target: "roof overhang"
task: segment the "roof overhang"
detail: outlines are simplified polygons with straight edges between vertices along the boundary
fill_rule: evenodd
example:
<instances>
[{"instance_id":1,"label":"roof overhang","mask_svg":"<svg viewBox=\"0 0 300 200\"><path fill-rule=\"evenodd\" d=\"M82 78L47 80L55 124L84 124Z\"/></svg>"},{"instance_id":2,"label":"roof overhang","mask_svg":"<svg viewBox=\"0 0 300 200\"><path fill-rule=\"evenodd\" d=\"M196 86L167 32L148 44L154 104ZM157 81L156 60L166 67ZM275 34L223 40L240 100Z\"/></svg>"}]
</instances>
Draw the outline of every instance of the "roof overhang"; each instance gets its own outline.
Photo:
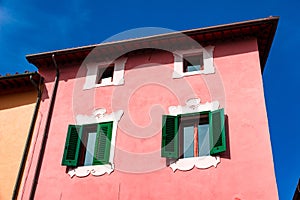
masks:
<instances>
[{"instance_id":1,"label":"roof overhang","mask_svg":"<svg viewBox=\"0 0 300 200\"><path fill-rule=\"evenodd\" d=\"M203 46L225 41L232 40L246 39L252 37L257 38L258 47L261 67L261 71L263 72L268 56L278 24L279 17L270 17L259 19L246 21L221 25L175 32L125 40L109 42L92 45L47 52L27 55L26 58L29 62L33 64L38 68L45 66L52 65L52 56L54 53L57 63L61 64L73 62L82 62L89 54L93 49L97 48L97 53L102 56L105 55L108 57L129 50L133 47L137 49L142 49L150 46L159 48L162 46L169 45L177 46L184 45L186 36L188 36L196 41Z\"/></svg>"},{"instance_id":2,"label":"roof overhang","mask_svg":"<svg viewBox=\"0 0 300 200\"><path fill-rule=\"evenodd\" d=\"M43 78L36 72L26 72L28 73L10 75L2 76L0 76L0 95L19 92L24 92L36 89L34 85L34 82L37 86L38 85L43 81Z\"/></svg>"}]
</instances>

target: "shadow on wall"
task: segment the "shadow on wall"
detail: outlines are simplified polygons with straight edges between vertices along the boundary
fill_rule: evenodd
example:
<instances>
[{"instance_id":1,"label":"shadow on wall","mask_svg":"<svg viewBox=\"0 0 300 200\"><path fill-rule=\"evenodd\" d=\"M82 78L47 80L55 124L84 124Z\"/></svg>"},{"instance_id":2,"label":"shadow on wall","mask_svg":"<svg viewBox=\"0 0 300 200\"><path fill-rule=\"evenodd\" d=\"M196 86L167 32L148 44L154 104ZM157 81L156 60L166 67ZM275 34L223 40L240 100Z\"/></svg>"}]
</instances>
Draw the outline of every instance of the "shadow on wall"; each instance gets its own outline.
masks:
<instances>
[{"instance_id":1,"label":"shadow on wall","mask_svg":"<svg viewBox=\"0 0 300 200\"><path fill-rule=\"evenodd\" d=\"M230 136L229 127L229 122L228 115L225 115L225 123L226 139L226 151L220 154L220 157L226 159L231 159L230 148L230 138L229 140Z\"/></svg>"},{"instance_id":2,"label":"shadow on wall","mask_svg":"<svg viewBox=\"0 0 300 200\"><path fill-rule=\"evenodd\" d=\"M36 90L34 89L35 90L21 92L11 93L3 95L0 95L0 110L2 110L14 108L27 105L34 104L36 103L37 97L38 95ZM42 101L43 101L50 98L49 97L48 91L46 87L43 87L42 92Z\"/></svg>"},{"instance_id":3,"label":"shadow on wall","mask_svg":"<svg viewBox=\"0 0 300 200\"><path fill-rule=\"evenodd\" d=\"M0 96L0 102L1 102L0 106L0 110L3 110L18 107L27 105L32 104L36 102L37 94L37 93L34 89L33 91L25 92L19 92L17 93L4 95Z\"/></svg>"},{"instance_id":4,"label":"shadow on wall","mask_svg":"<svg viewBox=\"0 0 300 200\"><path fill-rule=\"evenodd\" d=\"M258 50L257 43L256 39L254 38L251 40L246 40L248 41L242 40L236 40L235 44L230 41L221 43L218 44L220 45L216 45L217 47L214 52L214 58L224 57L229 56L235 55L248 53L250 52L254 52ZM230 48L228 48L228 45L230 45ZM243 48L240 47L242 46Z\"/></svg>"},{"instance_id":5,"label":"shadow on wall","mask_svg":"<svg viewBox=\"0 0 300 200\"><path fill-rule=\"evenodd\" d=\"M49 99L49 94L47 88L48 87L43 87L42 91L42 95L41 99L43 102L47 99Z\"/></svg>"},{"instance_id":6,"label":"shadow on wall","mask_svg":"<svg viewBox=\"0 0 300 200\"><path fill-rule=\"evenodd\" d=\"M167 64L173 64L174 60L173 54L170 52L164 50L156 49L140 49L138 50L132 51L126 54L128 58L127 62L126 63L125 70L131 70L135 68L136 69L148 66L152 64L158 64L162 65Z\"/></svg>"}]
</instances>

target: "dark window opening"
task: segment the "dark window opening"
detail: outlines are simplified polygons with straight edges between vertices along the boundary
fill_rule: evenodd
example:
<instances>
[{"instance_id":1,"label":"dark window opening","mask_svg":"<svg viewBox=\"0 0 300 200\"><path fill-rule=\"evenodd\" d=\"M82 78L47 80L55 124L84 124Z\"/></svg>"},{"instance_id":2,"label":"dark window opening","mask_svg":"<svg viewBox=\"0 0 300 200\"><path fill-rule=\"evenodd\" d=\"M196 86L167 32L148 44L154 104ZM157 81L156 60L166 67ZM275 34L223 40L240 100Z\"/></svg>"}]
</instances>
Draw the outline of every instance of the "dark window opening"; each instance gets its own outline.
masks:
<instances>
[{"instance_id":1,"label":"dark window opening","mask_svg":"<svg viewBox=\"0 0 300 200\"><path fill-rule=\"evenodd\" d=\"M199 71L204 69L203 58L203 54L201 53L202 54L188 55L184 55L183 58L183 70L184 72L188 72Z\"/></svg>"},{"instance_id":2,"label":"dark window opening","mask_svg":"<svg viewBox=\"0 0 300 200\"><path fill-rule=\"evenodd\" d=\"M98 77L97 75L98 79L97 84L101 84L103 81L103 79L111 78L110 81L111 83L113 80L114 68L114 64L111 64L113 65L109 65L108 67L103 68L99 68L98 73Z\"/></svg>"}]
</instances>

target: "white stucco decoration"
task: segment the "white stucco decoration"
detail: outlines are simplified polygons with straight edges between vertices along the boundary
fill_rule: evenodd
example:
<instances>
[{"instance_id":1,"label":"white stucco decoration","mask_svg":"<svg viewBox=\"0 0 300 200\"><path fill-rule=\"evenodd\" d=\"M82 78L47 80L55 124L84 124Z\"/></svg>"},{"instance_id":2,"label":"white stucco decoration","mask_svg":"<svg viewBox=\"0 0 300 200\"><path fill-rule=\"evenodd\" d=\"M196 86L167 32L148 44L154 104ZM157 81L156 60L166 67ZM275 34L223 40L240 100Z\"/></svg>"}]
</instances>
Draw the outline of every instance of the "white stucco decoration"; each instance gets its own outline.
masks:
<instances>
[{"instance_id":1,"label":"white stucco decoration","mask_svg":"<svg viewBox=\"0 0 300 200\"><path fill-rule=\"evenodd\" d=\"M174 59L174 67L173 78L181 78L185 76L187 76L199 74L211 74L215 73L215 69L213 60L213 56L214 46L207 46L207 47L199 49L179 50L178 50L173 53ZM199 53L202 53L203 55L203 59L204 69L202 70L190 72L184 72L183 69L183 56L197 54Z\"/></svg>"},{"instance_id":2,"label":"white stucco decoration","mask_svg":"<svg viewBox=\"0 0 300 200\"><path fill-rule=\"evenodd\" d=\"M197 98L191 98L186 101L186 105L182 106L181 105L177 106L170 106L168 110L170 115L175 115L191 113L197 112L208 111L213 111L218 109L219 107L219 103L218 101L206 102L205 104L201 104L201 99Z\"/></svg>"},{"instance_id":3,"label":"white stucco decoration","mask_svg":"<svg viewBox=\"0 0 300 200\"><path fill-rule=\"evenodd\" d=\"M198 169L205 169L209 168L213 166L216 167L220 161L220 157L216 156L212 156L208 155L210 156L193 157L189 158L185 158L179 159L175 162L170 165L174 173L176 170L187 171L193 169L195 165ZM169 114L172 115L186 114L191 113L207 111L214 111L218 109L219 107L219 103L218 101L206 102L205 104L201 104L201 99L197 98L191 98L186 101L186 105L182 106L181 105L177 106L170 106L169 109Z\"/></svg>"},{"instance_id":4,"label":"white stucco decoration","mask_svg":"<svg viewBox=\"0 0 300 200\"><path fill-rule=\"evenodd\" d=\"M69 170L68 174L72 177L75 175L78 177L85 177L91 174L95 176L100 176L105 174L105 173L109 174L113 172L114 170L114 169L113 165L107 164L108 165L103 165L87 166L83 166L75 168L76 169Z\"/></svg>"},{"instance_id":5,"label":"white stucco decoration","mask_svg":"<svg viewBox=\"0 0 300 200\"><path fill-rule=\"evenodd\" d=\"M87 73L83 89L91 89L97 87L113 85L123 85L124 83L124 72L125 66L127 59L127 57L122 57L112 62L91 63L89 63L85 64L87 68ZM114 64L114 71L113 78L110 78L112 77L102 79L102 80L101 84L97 84L97 79L98 71L100 66L104 67L108 67L110 64Z\"/></svg>"},{"instance_id":6,"label":"white stucco decoration","mask_svg":"<svg viewBox=\"0 0 300 200\"><path fill-rule=\"evenodd\" d=\"M108 114L107 115L106 110L105 108L101 108L95 110L92 115L77 115L76 117L76 121L77 125L91 124L94 123L108 122L113 121L113 125L111 143L109 162L111 164L102 165L82 166L75 168L69 170L68 173L72 178L75 174L78 177L83 177L87 176L91 174L95 176L100 176L106 173L109 174L113 172L114 170L114 163L113 165L114 157L116 140L116 136L118 123L124 113L123 110L119 110L115 112Z\"/></svg>"},{"instance_id":7,"label":"white stucco decoration","mask_svg":"<svg viewBox=\"0 0 300 200\"><path fill-rule=\"evenodd\" d=\"M192 169L195 167L197 167L199 169L205 169L209 168L213 166L216 167L220 161L220 157L208 156L204 156L200 157L195 157L180 159L170 165L174 173L177 169L183 171L187 171Z\"/></svg>"}]
</instances>

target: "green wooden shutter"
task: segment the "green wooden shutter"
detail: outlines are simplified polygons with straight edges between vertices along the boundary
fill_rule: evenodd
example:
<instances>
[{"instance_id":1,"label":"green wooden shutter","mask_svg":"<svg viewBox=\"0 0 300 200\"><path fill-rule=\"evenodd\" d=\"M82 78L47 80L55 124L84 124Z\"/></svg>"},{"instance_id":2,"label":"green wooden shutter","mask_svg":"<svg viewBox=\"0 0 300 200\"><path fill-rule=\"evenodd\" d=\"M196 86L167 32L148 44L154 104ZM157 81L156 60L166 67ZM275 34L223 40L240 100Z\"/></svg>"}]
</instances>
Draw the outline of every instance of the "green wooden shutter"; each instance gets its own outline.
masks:
<instances>
[{"instance_id":1,"label":"green wooden shutter","mask_svg":"<svg viewBox=\"0 0 300 200\"><path fill-rule=\"evenodd\" d=\"M210 141L210 154L212 155L226 151L226 139L225 132L224 113L224 109L220 109L209 113L209 121Z\"/></svg>"},{"instance_id":2,"label":"green wooden shutter","mask_svg":"<svg viewBox=\"0 0 300 200\"><path fill-rule=\"evenodd\" d=\"M162 122L163 126L162 127L162 143L161 156L163 157L172 158L176 158L176 160L179 156L178 130L179 126L179 118L180 117L176 116L163 115Z\"/></svg>"},{"instance_id":3,"label":"green wooden shutter","mask_svg":"<svg viewBox=\"0 0 300 200\"><path fill-rule=\"evenodd\" d=\"M94 156L93 161L93 165L97 165L108 164L109 162L110 151L112 134L112 130L113 122L109 122L105 123L102 123L98 124L97 130L97 134L95 146Z\"/></svg>"},{"instance_id":4,"label":"green wooden shutter","mask_svg":"<svg viewBox=\"0 0 300 200\"><path fill-rule=\"evenodd\" d=\"M62 161L62 165L67 166L76 167L78 164L80 150L82 131L82 126L76 125L69 125L65 145L64 153Z\"/></svg>"}]
</instances>

